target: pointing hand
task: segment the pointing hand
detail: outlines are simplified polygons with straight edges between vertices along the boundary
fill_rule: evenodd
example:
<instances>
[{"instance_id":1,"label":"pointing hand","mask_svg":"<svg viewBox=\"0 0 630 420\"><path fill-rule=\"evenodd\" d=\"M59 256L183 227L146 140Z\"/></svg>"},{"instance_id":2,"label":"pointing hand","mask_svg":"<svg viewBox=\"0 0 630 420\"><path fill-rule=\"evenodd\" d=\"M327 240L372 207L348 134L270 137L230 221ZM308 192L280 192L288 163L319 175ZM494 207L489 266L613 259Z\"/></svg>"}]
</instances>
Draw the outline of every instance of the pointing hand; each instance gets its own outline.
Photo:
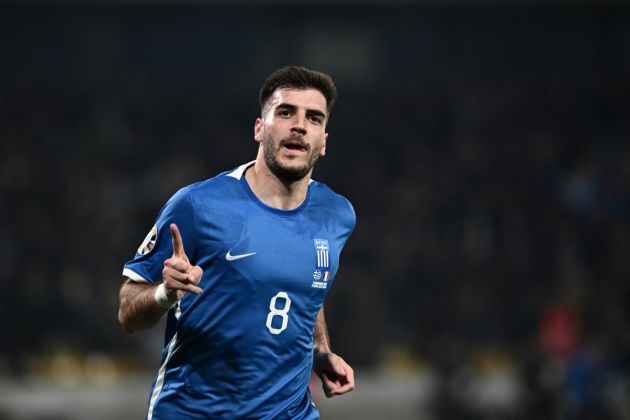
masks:
<instances>
[{"instance_id":1,"label":"pointing hand","mask_svg":"<svg viewBox=\"0 0 630 420\"><path fill-rule=\"evenodd\" d=\"M163 276L163 282L166 294L169 300L175 301L180 299L186 291L199 294L203 291L198 285L202 277L203 271L199 266L192 266L185 252L182 238L177 225L173 223L169 226L172 235L173 251L172 257L164 261Z\"/></svg>"}]
</instances>

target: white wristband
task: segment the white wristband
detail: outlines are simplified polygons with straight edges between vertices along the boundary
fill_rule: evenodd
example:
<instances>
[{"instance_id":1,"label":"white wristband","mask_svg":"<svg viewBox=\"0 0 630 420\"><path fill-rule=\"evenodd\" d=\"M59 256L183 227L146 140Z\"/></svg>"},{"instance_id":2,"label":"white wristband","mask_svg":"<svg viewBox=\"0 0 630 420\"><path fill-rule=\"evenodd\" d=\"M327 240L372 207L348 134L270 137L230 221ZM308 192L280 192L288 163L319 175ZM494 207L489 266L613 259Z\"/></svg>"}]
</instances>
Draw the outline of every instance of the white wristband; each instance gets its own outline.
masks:
<instances>
[{"instance_id":1,"label":"white wristband","mask_svg":"<svg viewBox=\"0 0 630 420\"><path fill-rule=\"evenodd\" d=\"M166 293L164 283L161 283L155 290L154 298L156 302L161 308L165 309L169 309L173 307L178 301L178 299L172 300L169 299Z\"/></svg>"}]
</instances>

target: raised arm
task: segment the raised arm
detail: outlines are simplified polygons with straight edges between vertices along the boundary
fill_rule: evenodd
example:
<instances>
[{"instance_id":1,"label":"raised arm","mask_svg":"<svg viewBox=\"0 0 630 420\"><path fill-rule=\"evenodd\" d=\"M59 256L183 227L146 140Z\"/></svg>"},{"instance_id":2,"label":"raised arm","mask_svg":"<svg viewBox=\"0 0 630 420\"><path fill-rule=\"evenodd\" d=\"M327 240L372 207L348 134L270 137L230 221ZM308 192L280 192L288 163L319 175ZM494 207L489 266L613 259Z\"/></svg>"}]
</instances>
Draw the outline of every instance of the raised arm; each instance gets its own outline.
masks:
<instances>
[{"instance_id":1,"label":"raised arm","mask_svg":"<svg viewBox=\"0 0 630 420\"><path fill-rule=\"evenodd\" d=\"M185 252L180 232L175 224L170 224L173 243L173 256L164 261L163 278L162 284L152 284L135 282L128 279L121 288L119 296L120 304L118 318L125 331L132 332L149 328L157 324L161 317L182 298L185 292L199 294L203 291L198 286L203 273L200 267L191 265Z\"/></svg>"},{"instance_id":2,"label":"raised arm","mask_svg":"<svg viewBox=\"0 0 630 420\"><path fill-rule=\"evenodd\" d=\"M353 390L355 385L354 376L354 372L350 365L343 359L337 355L331 352L328 332L325 319L323 306L319 312L315 324L313 337L314 345L314 356L313 369L322 382L322 387L325 394L329 398L349 392Z\"/></svg>"}]
</instances>

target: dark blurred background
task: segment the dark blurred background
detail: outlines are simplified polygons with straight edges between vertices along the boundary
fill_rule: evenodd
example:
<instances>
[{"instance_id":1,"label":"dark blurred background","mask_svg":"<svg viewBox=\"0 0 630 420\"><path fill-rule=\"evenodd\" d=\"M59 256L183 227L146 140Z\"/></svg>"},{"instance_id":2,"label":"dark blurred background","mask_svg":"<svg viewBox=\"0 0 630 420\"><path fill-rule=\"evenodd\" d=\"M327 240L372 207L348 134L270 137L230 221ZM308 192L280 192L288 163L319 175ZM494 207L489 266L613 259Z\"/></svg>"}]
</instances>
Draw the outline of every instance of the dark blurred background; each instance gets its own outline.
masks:
<instances>
[{"instance_id":1,"label":"dark blurred background","mask_svg":"<svg viewBox=\"0 0 630 420\"><path fill-rule=\"evenodd\" d=\"M285 64L302 64L330 73L336 80L340 96L329 125L328 155L319 163L313 176L352 200L359 223L343 254L341 269L326 304L333 349L357 368L358 386L354 394L321 404L325 418L456 419L630 419L630 7L622 2L488 1L410 2L249 2L103 1L0 3L0 273L4 299L0 307L0 419L142 418L161 348L162 329L126 336L116 321L122 264L133 256L164 202L180 187L254 159L253 123L259 112L257 92L267 74Z\"/></svg>"}]
</instances>

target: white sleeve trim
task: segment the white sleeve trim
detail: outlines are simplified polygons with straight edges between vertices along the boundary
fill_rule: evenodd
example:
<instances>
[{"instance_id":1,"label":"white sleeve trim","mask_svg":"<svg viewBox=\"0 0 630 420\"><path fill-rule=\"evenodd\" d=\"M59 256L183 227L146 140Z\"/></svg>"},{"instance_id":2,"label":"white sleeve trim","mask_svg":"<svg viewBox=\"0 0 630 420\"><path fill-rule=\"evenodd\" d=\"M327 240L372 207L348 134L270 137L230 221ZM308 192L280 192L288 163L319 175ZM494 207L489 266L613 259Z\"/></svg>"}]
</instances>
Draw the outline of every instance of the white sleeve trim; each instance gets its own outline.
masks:
<instances>
[{"instance_id":1,"label":"white sleeve trim","mask_svg":"<svg viewBox=\"0 0 630 420\"><path fill-rule=\"evenodd\" d=\"M132 270L128 268L124 268L123 271L123 276L127 277L132 280L138 282L150 283L150 281L139 275L139 274Z\"/></svg>"}]
</instances>

